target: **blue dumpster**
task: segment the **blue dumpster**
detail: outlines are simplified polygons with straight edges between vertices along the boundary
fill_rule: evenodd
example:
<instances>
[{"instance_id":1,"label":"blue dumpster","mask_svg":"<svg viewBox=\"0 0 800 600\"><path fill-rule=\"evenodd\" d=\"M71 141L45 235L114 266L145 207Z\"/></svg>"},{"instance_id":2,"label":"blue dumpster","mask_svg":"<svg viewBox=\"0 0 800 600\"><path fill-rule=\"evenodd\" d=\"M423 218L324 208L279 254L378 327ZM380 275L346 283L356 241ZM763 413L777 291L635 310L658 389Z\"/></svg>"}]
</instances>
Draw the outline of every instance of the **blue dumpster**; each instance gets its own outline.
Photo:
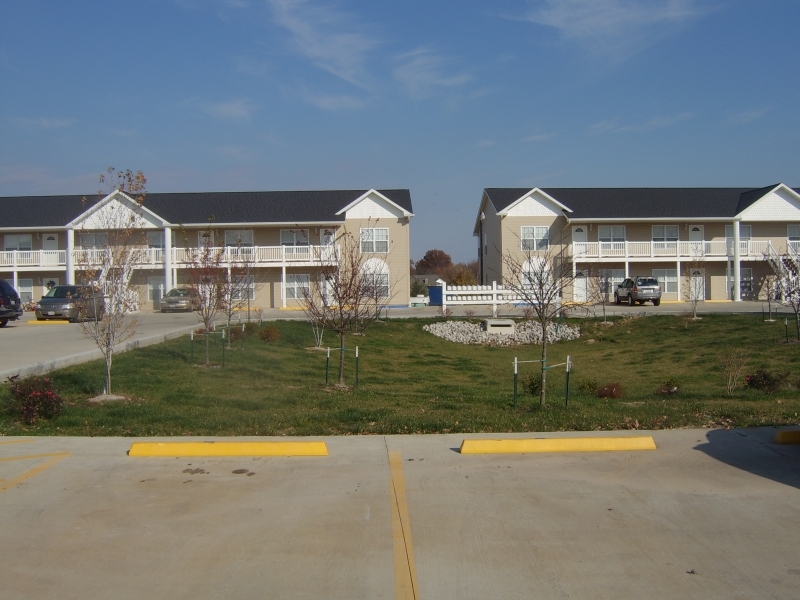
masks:
<instances>
[{"instance_id":1,"label":"blue dumpster","mask_svg":"<svg viewBox=\"0 0 800 600\"><path fill-rule=\"evenodd\" d=\"M429 302L429 306L443 306L443 295L441 286L428 286Z\"/></svg>"}]
</instances>

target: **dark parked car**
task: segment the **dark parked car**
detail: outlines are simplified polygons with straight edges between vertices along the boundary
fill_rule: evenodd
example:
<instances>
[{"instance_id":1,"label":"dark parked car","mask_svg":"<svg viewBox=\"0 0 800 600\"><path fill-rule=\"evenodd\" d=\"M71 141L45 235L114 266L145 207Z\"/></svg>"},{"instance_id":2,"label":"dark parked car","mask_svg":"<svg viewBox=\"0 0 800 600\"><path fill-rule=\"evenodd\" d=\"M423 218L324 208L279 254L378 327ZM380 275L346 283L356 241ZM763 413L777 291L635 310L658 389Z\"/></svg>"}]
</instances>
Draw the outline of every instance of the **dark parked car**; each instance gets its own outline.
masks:
<instances>
[{"instance_id":1,"label":"dark parked car","mask_svg":"<svg viewBox=\"0 0 800 600\"><path fill-rule=\"evenodd\" d=\"M199 308L199 301L196 296L191 293L189 289L183 289L173 288L160 300L160 309L162 313L169 311L183 311L190 312Z\"/></svg>"},{"instance_id":2,"label":"dark parked car","mask_svg":"<svg viewBox=\"0 0 800 600\"><path fill-rule=\"evenodd\" d=\"M13 286L4 280L0 280L0 327L5 327L10 320L16 320L23 316L23 307L19 296Z\"/></svg>"},{"instance_id":3,"label":"dark parked car","mask_svg":"<svg viewBox=\"0 0 800 600\"><path fill-rule=\"evenodd\" d=\"M58 285L49 290L37 304L35 312L37 320L56 319L67 320L74 322L84 319L93 319L102 317L105 311L105 305L102 290L90 286L68 285Z\"/></svg>"},{"instance_id":4,"label":"dark parked car","mask_svg":"<svg viewBox=\"0 0 800 600\"><path fill-rule=\"evenodd\" d=\"M616 289L614 295L615 304L620 304L624 301L631 305L635 303L643 304L647 301L652 301L654 306L659 306L662 292L661 287L657 279L651 276L636 276L625 279Z\"/></svg>"}]
</instances>

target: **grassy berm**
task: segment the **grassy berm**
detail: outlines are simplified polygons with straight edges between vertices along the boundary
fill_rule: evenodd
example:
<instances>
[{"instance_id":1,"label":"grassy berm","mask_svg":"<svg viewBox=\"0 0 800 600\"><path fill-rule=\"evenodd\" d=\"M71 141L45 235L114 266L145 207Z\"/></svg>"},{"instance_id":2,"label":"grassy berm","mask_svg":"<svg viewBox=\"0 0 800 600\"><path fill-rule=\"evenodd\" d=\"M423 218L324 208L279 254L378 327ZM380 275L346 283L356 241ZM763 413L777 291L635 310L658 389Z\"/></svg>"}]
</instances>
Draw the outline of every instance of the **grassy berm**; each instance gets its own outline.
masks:
<instances>
[{"instance_id":1,"label":"grassy berm","mask_svg":"<svg viewBox=\"0 0 800 600\"><path fill-rule=\"evenodd\" d=\"M104 365L99 361L64 369L49 374L67 402L61 417L27 426L17 422L7 408L8 389L1 389L0 435L176 436L191 435L321 435L687 428L800 424L800 344L784 344L784 322L762 323L760 316L711 315L694 322L677 316L653 316L614 320L613 325L583 320L570 321L583 327L580 340L550 345L550 364L563 363L569 353L575 366L570 379L570 406L564 407L565 372L563 366L549 370L549 401L544 407L524 389L524 379L538 368L538 362L521 366L518 409L513 406L513 359L537 360L539 347L502 348L458 345L437 338L421 329L430 320L396 320L373 324L364 335L348 337L346 380L351 387L343 390L325 384L325 352L314 349L311 327L305 322L281 321L269 324L280 330L280 340L266 344L254 334L226 353L224 368L219 338L212 344L212 367L203 366L202 348L195 342L193 364L189 336L116 356L113 367L114 391L131 399L98 405L87 401L101 391ZM772 373L789 372L780 389L772 395L745 387L744 376L763 366ZM749 358L737 388L728 396L722 358L733 349L745 350ZM594 387L617 382L624 392L621 398L597 398ZM360 349L359 386L353 389L355 374L354 346ZM336 351L332 349L330 377L335 382ZM666 384L680 391L666 396L658 391ZM335 345L335 335L326 333L326 344Z\"/></svg>"}]
</instances>

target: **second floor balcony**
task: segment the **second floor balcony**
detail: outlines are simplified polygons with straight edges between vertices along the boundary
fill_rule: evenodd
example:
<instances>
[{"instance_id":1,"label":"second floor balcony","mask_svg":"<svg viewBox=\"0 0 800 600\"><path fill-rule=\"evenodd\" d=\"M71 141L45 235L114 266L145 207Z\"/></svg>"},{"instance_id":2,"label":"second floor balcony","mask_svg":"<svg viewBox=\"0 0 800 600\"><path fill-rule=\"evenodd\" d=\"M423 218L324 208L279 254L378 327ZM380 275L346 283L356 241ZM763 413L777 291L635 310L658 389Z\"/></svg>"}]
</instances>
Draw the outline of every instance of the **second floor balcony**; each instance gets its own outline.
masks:
<instances>
[{"instance_id":1,"label":"second floor balcony","mask_svg":"<svg viewBox=\"0 0 800 600\"><path fill-rule=\"evenodd\" d=\"M734 240L719 240L717 241L644 241L576 242L571 245L571 257L578 259L592 259L615 258L621 259L636 258L671 258L687 260L702 258L732 259L734 255ZM770 240L739 240L739 255L743 258L763 258L771 249L786 246L785 240L779 242ZM795 251L800 250L800 241L789 241L789 249Z\"/></svg>"},{"instance_id":2,"label":"second floor balcony","mask_svg":"<svg viewBox=\"0 0 800 600\"><path fill-rule=\"evenodd\" d=\"M255 267L291 265L302 266L326 264L334 264L338 253L338 246L333 245L313 246L276 246L216 247L211 249L212 256L218 256L221 264L229 264L246 262ZM30 268L67 267L67 250L9 250L0 252L0 268ZM132 253L135 265L141 268L164 266L166 250L161 248L140 248ZM73 251L72 263L77 269L82 265L101 264L102 248L86 248L76 247ZM200 249L172 248L170 264L175 267L184 267L190 265Z\"/></svg>"}]
</instances>

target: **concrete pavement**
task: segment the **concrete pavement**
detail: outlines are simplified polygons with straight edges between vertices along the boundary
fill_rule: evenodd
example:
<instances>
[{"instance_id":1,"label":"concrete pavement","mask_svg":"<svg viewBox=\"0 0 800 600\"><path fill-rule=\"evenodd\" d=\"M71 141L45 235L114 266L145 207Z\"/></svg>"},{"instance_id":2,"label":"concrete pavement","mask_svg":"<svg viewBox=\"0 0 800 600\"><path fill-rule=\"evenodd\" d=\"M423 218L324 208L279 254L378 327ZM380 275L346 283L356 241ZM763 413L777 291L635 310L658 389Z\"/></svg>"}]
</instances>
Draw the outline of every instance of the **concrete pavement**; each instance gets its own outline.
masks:
<instances>
[{"instance_id":1,"label":"concrete pavement","mask_svg":"<svg viewBox=\"0 0 800 600\"><path fill-rule=\"evenodd\" d=\"M652 432L658 449L639 452L495 455L461 455L456 451L465 436L460 435L324 437L330 456L279 458L133 458L126 455L132 438L0 438L0 578L3 598L81 599L118 598L340 598L344 599L597 598L609 599L762 598L794 599L800 596L800 446L774 445L775 428L741 430L681 430ZM524 434L530 437L643 434L639 432Z\"/></svg>"}]
</instances>

